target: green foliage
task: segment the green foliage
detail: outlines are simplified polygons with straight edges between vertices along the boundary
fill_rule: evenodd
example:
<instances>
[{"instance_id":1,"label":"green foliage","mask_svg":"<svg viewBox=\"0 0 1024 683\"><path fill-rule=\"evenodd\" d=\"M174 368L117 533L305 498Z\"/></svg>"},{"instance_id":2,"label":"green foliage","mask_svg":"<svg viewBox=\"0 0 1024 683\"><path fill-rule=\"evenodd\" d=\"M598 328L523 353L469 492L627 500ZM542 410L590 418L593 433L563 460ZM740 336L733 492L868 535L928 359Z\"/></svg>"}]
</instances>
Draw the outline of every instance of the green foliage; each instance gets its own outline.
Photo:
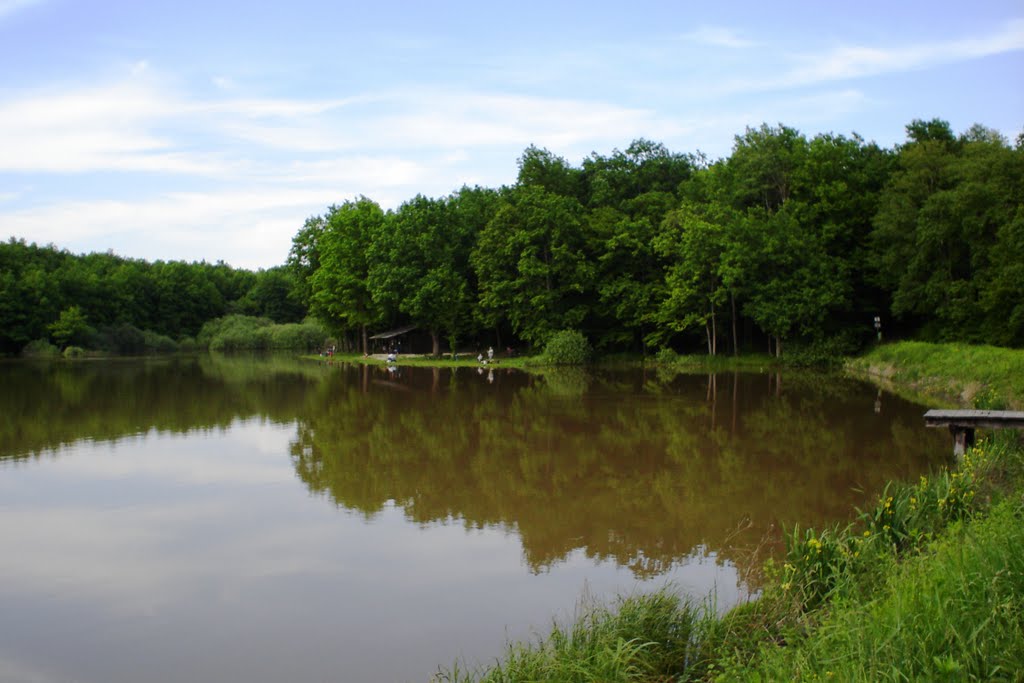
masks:
<instances>
[{"instance_id":1,"label":"green foliage","mask_svg":"<svg viewBox=\"0 0 1024 683\"><path fill-rule=\"evenodd\" d=\"M253 310L297 320L305 313L293 305L298 286L289 275L275 268L258 274L232 268L222 263L147 262L123 258L110 253L77 255L50 246L42 247L13 239L0 243L0 353L17 351L31 340L52 334L55 341L113 353L145 353L144 340L139 336L144 329L173 338L195 335L206 320L226 314L230 310Z\"/></svg>"},{"instance_id":2,"label":"green foliage","mask_svg":"<svg viewBox=\"0 0 1024 683\"><path fill-rule=\"evenodd\" d=\"M62 354L64 358L69 359L75 359L84 357L86 355L84 349L80 347L76 346L69 346L64 349L63 354Z\"/></svg>"},{"instance_id":3,"label":"green foliage","mask_svg":"<svg viewBox=\"0 0 1024 683\"><path fill-rule=\"evenodd\" d=\"M235 314L209 321L204 325L194 343L199 347L220 352L226 352L244 350L287 350L310 351L322 348L329 334L321 325L312 322L277 325L267 318L258 318Z\"/></svg>"},{"instance_id":4,"label":"green foliage","mask_svg":"<svg viewBox=\"0 0 1024 683\"><path fill-rule=\"evenodd\" d=\"M172 353L178 351L178 344L168 336L147 330L143 332L143 341L146 352L151 353Z\"/></svg>"},{"instance_id":5,"label":"green foliage","mask_svg":"<svg viewBox=\"0 0 1024 683\"><path fill-rule=\"evenodd\" d=\"M530 343L541 343L559 328L581 325L589 311L591 302L590 291L594 276L594 266L586 251L586 236L582 229L583 208L577 200L552 193L537 185L524 185L512 191L479 236L471 260L478 277L480 305L487 319L507 318L516 334Z\"/></svg>"},{"instance_id":6,"label":"green foliage","mask_svg":"<svg viewBox=\"0 0 1024 683\"><path fill-rule=\"evenodd\" d=\"M546 362L555 365L583 365L591 358L592 348L586 336L576 330L562 330L551 335L544 348L543 355Z\"/></svg>"},{"instance_id":7,"label":"green foliage","mask_svg":"<svg viewBox=\"0 0 1024 683\"><path fill-rule=\"evenodd\" d=\"M669 366L678 363L680 359L679 354L674 350L670 348L661 348L655 355L654 359L656 364Z\"/></svg>"},{"instance_id":8,"label":"green foliage","mask_svg":"<svg viewBox=\"0 0 1024 683\"><path fill-rule=\"evenodd\" d=\"M783 569L780 587L785 594L793 596L800 610L812 610L828 598L847 578L856 551L848 528L833 528L818 532L810 528L802 530L797 526L785 535L786 547L786 559Z\"/></svg>"},{"instance_id":9,"label":"green foliage","mask_svg":"<svg viewBox=\"0 0 1024 683\"><path fill-rule=\"evenodd\" d=\"M57 321L48 326L50 333L59 346L66 346L73 342L82 342L92 331L80 306L74 305L62 311Z\"/></svg>"},{"instance_id":10,"label":"green foliage","mask_svg":"<svg viewBox=\"0 0 1024 683\"><path fill-rule=\"evenodd\" d=\"M573 624L565 626L554 624L549 634L531 644L510 644L503 659L486 671L465 671L457 665L433 677L435 683L506 683L542 681L624 683L638 681L666 680L695 668L695 637L704 623L703 614L668 591L622 598L610 607L594 603L583 603Z\"/></svg>"},{"instance_id":11,"label":"green foliage","mask_svg":"<svg viewBox=\"0 0 1024 683\"><path fill-rule=\"evenodd\" d=\"M60 349L52 344L46 339L39 339L29 342L21 351L21 355L28 357L35 357L39 358L48 357L57 357L60 353Z\"/></svg>"}]
</instances>

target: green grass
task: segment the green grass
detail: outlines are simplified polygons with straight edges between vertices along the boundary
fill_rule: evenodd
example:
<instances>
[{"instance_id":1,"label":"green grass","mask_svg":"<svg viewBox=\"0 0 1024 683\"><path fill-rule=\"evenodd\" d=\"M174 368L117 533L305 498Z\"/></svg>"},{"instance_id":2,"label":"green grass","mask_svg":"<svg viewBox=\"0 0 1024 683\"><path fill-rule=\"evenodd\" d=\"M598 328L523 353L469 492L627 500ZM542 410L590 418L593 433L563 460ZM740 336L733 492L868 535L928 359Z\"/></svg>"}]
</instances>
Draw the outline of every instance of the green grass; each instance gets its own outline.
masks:
<instances>
[{"instance_id":1,"label":"green grass","mask_svg":"<svg viewBox=\"0 0 1024 683\"><path fill-rule=\"evenodd\" d=\"M918 396L932 396L952 404L997 409L1024 409L1024 350L961 344L935 344L920 342L900 342L878 346L865 355L849 361L847 368L857 374L866 375L893 383L897 387Z\"/></svg>"},{"instance_id":2,"label":"green grass","mask_svg":"<svg viewBox=\"0 0 1024 683\"><path fill-rule=\"evenodd\" d=\"M530 643L510 643L503 658L491 667L477 670L457 665L434 676L435 683L506 683L534 681L625 683L644 681L668 681L698 666L697 635L706 621L705 611L694 607L666 589L654 593L621 598L611 607L594 603L583 603L574 622L568 625L554 624L548 634Z\"/></svg>"},{"instance_id":3,"label":"green grass","mask_svg":"<svg viewBox=\"0 0 1024 683\"><path fill-rule=\"evenodd\" d=\"M1003 500L985 517L955 525L925 553L893 567L882 586L868 599L837 599L830 607L829 613L804 641L785 647L767 645L753 665L731 669L723 680L951 681L1024 681L1024 506L1019 498Z\"/></svg>"}]
</instances>

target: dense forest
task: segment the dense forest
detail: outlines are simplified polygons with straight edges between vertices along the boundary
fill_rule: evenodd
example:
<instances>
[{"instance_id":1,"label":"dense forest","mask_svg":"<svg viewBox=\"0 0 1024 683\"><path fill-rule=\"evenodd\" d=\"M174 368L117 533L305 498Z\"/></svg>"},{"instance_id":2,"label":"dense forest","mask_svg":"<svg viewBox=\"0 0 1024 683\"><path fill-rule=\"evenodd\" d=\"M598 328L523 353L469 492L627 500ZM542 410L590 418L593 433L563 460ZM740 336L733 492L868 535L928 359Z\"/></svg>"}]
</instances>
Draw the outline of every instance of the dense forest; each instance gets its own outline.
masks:
<instances>
[{"instance_id":1,"label":"dense forest","mask_svg":"<svg viewBox=\"0 0 1024 683\"><path fill-rule=\"evenodd\" d=\"M234 268L222 263L148 262L123 258L109 253L75 255L52 246L39 246L12 238L7 242L0 242L0 353L18 352L31 342L52 340L60 346L74 345L117 353L176 350L182 341L192 342L206 322L231 314L259 317L280 323L302 321L306 308L295 297L296 289L293 274L283 267L254 272Z\"/></svg>"},{"instance_id":2,"label":"dense forest","mask_svg":"<svg viewBox=\"0 0 1024 683\"><path fill-rule=\"evenodd\" d=\"M389 212L363 196L308 219L293 241L289 261L313 313L340 334L398 324L415 324L431 333L436 353L443 338L453 344L486 337L489 342L541 345L558 329L578 329L603 351L673 348L717 353L756 349L779 354L788 344L847 353L875 337L874 318L879 315L886 334L1020 346L1024 340L1024 140L1012 146L998 133L977 124L958 137L947 122L936 120L909 123L906 143L886 150L857 136L825 134L809 139L791 127L762 125L738 135L730 158L712 162L698 154L674 154L660 144L641 139L607 156L592 154L577 167L546 150L530 146L520 158L516 185L494 189L465 187L444 198L415 197Z\"/></svg>"},{"instance_id":3,"label":"dense forest","mask_svg":"<svg viewBox=\"0 0 1024 683\"><path fill-rule=\"evenodd\" d=\"M464 187L443 198L416 197L387 212L366 196L349 200L307 220L294 237L286 265L255 273L219 264L133 261L110 254L75 255L14 240L0 246L0 352L14 352L41 337L62 344L77 342L120 349L117 332L156 335L179 341L199 334L204 323L234 313L280 322L298 322L309 312L349 348L365 348L368 332L411 323L430 333L435 354L447 345L541 346L559 329L581 330L600 351L703 350L710 354L793 349L833 354L853 351L875 338L874 317L879 316L884 335L1024 346L1024 138L1011 144L997 132L977 124L958 136L944 120L911 121L905 142L888 150L854 135L821 134L810 139L787 125L751 127L737 137L730 157L712 162L702 155L670 152L664 145L641 139L606 156L595 153L575 165L547 150L531 146L519 157L517 183L499 188Z\"/></svg>"}]
</instances>

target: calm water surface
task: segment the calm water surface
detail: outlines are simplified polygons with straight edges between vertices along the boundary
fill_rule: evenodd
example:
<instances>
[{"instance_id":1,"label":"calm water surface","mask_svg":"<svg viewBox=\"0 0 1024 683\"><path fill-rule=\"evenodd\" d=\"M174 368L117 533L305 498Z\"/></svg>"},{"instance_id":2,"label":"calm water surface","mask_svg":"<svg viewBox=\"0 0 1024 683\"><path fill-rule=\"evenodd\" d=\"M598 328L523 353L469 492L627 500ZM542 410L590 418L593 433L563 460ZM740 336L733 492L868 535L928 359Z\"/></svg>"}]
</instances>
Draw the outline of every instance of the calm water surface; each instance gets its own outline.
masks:
<instances>
[{"instance_id":1,"label":"calm water surface","mask_svg":"<svg viewBox=\"0 0 1024 683\"><path fill-rule=\"evenodd\" d=\"M779 526L845 520L891 478L911 478L938 464L949 449L947 435L923 428L922 408L857 382L811 374L720 374L716 376L562 370L535 376L512 371L378 369L276 359L202 357L47 364L0 362L0 680L8 683L177 681L423 681L458 658L474 664L499 656L507 638L524 638L547 629L553 617L568 617L584 595L606 598L667 583L697 598L711 595L721 610L757 591L756 567L777 548Z\"/></svg>"}]
</instances>

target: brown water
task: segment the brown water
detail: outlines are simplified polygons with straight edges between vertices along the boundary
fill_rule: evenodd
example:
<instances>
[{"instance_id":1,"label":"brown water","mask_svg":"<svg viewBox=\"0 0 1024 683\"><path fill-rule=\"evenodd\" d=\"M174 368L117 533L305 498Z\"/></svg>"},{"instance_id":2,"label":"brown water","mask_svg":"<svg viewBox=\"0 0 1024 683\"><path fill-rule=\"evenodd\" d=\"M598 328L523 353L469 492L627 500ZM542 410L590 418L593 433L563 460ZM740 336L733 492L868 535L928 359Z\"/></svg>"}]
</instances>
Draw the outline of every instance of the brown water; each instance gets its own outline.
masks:
<instances>
[{"instance_id":1,"label":"brown water","mask_svg":"<svg viewBox=\"0 0 1024 683\"><path fill-rule=\"evenodd\" d=\"M891 478L912 479L947 456L948 435L924 428L921 408L857 382L817 374L672 375L650 371L588 373L571 369L535 375L512 371L382 369L291 360L207 357L195 359L0 365L0 681L110 683L125 681L423 681L458 658L483 663L500 654L506 640L546 630L552 618L569 616L583 594L604 598L672 583L677 590L725 609L758 589L757 566L778 547L779 526L847 520Z\"/></svg>"}]
</instances>

